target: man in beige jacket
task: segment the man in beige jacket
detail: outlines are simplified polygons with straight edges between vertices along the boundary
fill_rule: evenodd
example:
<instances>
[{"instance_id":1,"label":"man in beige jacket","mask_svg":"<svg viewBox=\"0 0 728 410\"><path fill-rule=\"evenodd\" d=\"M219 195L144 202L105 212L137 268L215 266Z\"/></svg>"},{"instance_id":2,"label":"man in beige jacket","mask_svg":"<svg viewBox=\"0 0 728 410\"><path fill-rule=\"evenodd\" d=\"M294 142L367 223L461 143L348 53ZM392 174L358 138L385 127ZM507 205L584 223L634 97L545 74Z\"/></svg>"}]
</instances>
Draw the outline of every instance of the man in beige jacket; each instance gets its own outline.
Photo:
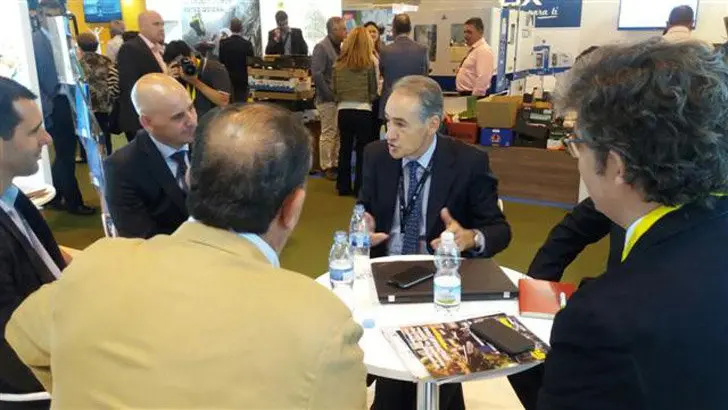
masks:
<instances>
[{"instance_id":1,"label":"man in beige jacket","mask_svg":"<svg viewBox=\"0 0 728 410\"><path fill-rule=\"evenodd\" d=\"M311 161L308 132L287 110L267 105L256 104L244 106L229 106L207 117L198 130L190 169L188 206L192 219L169 236L160 235L146 241L137 239L102 239L76 258L60 280L35 292L17 309L6 329L8 342L53 396L52 407L74 409L106 408L303 409L364 409L366 399L364 357L358 345L362 332L346 307L331 293L305 276L279 268L278 255L297 224L306 195L304 185Z\"/></svg>"}]
</instances>

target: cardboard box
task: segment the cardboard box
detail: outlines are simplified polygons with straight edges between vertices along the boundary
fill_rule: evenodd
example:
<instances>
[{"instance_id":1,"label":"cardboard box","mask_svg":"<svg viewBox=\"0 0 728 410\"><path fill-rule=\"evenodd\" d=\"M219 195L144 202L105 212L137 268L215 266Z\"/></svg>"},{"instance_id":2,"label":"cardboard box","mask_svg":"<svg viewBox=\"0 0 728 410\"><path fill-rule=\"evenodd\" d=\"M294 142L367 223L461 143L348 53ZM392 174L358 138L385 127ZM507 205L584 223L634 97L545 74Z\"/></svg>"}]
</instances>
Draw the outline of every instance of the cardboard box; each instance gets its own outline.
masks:
<instances>
[{"instance_id":1,"label":"cardboard box","mask_svg":"<svg viewBox=\"0 0 728 410\"><path fill-rule=\"evenodd\" d=\"M477 101L476 106L476 116L478 125L482 128L489 128L504 129L513 128L516 122L516 118L518 114L519 110L522 105L522 96L491 96Z\"/></svg>"},{"instance_id":2,"label":"cardboard box","mask_svg":"<svg viewBox=\"0 0 728 410\"><path fill-rule=\"evenodd\" d=\"M508 147L513 145L514 137L514 131L511 129L482 128L480 132L480 144L485 146L504 147Z\"/></svg>"}]
</instances>

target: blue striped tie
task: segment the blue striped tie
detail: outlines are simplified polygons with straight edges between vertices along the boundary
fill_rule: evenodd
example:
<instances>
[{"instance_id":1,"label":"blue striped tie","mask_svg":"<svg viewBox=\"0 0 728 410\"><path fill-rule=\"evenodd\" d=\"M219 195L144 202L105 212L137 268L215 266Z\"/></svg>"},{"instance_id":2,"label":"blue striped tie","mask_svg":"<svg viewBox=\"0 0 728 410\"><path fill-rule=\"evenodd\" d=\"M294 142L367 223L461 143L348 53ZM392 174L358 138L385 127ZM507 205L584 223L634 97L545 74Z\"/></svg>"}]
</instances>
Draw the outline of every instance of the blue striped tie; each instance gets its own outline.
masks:
<instances>
[{"instance_id":1,"label":"blue striped tie","mask_svg":"<svg viewBox=\"0 0 728 410\"><path fill-rule=\"evenodd\" d=\"M404 227L402 253L404 255L418 253L420 233L420 228L422 220L422 195L419 195L416 199L411 211L406 217ZM407 196L407 200L410 200L414 194L418 184L418 172L421 167L417 161L412 161L407 164L407 171L409 175L409 182Z\"/></svg>"}]
</instances>

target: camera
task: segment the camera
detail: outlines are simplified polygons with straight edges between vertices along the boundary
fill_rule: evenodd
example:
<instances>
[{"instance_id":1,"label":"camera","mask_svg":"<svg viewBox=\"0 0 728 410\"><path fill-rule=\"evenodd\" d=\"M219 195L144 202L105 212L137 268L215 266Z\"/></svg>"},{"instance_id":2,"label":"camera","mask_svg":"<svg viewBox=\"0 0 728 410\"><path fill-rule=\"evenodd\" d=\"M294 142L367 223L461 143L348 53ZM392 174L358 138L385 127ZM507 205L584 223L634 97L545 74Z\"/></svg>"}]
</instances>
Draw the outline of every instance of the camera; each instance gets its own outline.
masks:
<instances>
[{"instance_id":1,"label":"camera","mask_svg":"<svg viewBox=\"0 0 728 410\"><path fill-rule=\"evenodd\" d=\"M193 60L189 57L183 57L180 61L180 66L185 75L189 76L193 76L197 74L197 69L196 65Z\"/></svg>"}]
</instances>

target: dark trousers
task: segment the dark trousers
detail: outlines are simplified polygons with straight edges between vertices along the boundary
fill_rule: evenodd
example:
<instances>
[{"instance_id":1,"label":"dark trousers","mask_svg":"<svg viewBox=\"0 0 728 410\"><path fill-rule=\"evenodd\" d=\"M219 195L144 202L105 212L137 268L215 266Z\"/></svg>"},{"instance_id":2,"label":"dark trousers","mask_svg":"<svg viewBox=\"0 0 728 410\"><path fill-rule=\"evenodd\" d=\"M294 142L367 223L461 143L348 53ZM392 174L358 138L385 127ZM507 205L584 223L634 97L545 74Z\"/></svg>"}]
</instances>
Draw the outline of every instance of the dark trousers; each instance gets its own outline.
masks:
<instances>
[{"instance_id":1,"label":"dark trousers","mask_svg":"<svg viewBox=\"0 0 728 410\"><path fill-rule=\"evenodd\" d=\"M529 370L508 377L509 381L525 410L537 410L538 393L541 387L543 378L544 366L545 365L541 364Z\"/></svg>"},{"instance_id":2,"label":"dark trousers","mask_svg":"<svg viewBox=\"0 0 728 410\"><path fill-rule=\"evenodd\" d=\"M137 133L140 129L136 129L132 130L123 130L125 134L127 141L129 142L133 141Z\"/></svg>"},{"instance_id":3,"label":"dark trousers","mask_svg":"<svg viewBox=\"0 0 728 410\"><path fill-rule=\"evenodd\" d=\"M75 173L76 148L79 141L75 133L73 114L67 97L63 95L58 95L53 100L54 107L51 115L52 121L52 126L48 131L52 138L55 152L55 158L51 168L52 176L57 193L56 200L59 201L63 200L68 208L74 208L83 204Z\"/></svg>"},{"instance_id":4,"label":"dark trousers","mask_svg":"<svg viewBox=\"0 0 728 410\"><path fill-rule=\"evenodd\" d=\"M381 98L377 98L372 104L372 106L373 138L375 141L380 139L380 134L381 128L384 122L384 121L380 119L378 115Z\"/></svg>"},{"instance_id":5,"label":"dark trousers","mask_svg":"<svg viewBox=\"0 0 728 410\"><path fill-rule=\"evenodd\" d=\"M17 402L10 402L0 401L0 410L49 410L51 403L49 400L39 400L41 401Z\"/></svg>"},{"instance_id":6,"label":"dark trousers","mask_svg":"<svg viewBox=\"0 0 728 410\"><path fill-rule=\"evenodd\" d=\"M247 84L245 85L240 85L235 87L234 89L233 102L238 103L242 103L247 102L247 99L249 94L249 90Z\"/></svg>"},{"instance_id":7,"label":"dark trousers","mask_svg":"<svg viewBox=\"0 0 728 410\"><path fill-rule=\"evenodd\" d=\"M358 194L362 181L363 150L366 145L374 140L372 133L372 114L370 111L360 110L344 109L338 111L338 125L340 137L339 164L339 168L337 182L337 189L340 194L348 194L353 193ZM351 184L351 153L355 145L356 161L354 191L352 191Z\"/></svg>"},{"instance_id":8,"label":"dark trousers","mask_svg":"<svg viewBox=\"0 0 728 410\"><path fill-rule=\"evenodd\" d=\"M104 144L107 157L112 154L112 145L110 127L110 120L111 118L109 113L94 112L94 114L99 125L101 129L102 134L100 142Z\"/></svg>"},{"instance_id":9,"label":"dark trousers","mask_svg":"<svg viewBox=\"0 0 728 410\"><path fill-rule=\"evenodd\" d=\"M378 377L376 381L375 398L370 410L388 410L392 409L403 410L416 410L417 386L415 383L394 380ZM462 385L458 383L456 384L446 384L440 386L440 410L464 410L465 408Z\"/></svg>"}]
</instances>

